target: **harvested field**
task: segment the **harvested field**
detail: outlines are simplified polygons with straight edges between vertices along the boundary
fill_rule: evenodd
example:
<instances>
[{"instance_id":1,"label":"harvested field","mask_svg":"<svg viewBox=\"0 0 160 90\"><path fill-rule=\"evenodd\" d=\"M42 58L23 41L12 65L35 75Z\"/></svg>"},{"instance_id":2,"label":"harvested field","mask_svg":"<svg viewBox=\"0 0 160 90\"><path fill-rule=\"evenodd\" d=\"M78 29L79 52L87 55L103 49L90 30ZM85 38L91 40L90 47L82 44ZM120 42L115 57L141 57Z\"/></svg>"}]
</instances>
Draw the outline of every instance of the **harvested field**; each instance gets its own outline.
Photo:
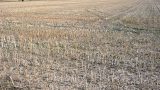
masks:
<instances>
[{"instance_id":1,"label":"harvested field","mask_svg":"<svg viewBox=\"0 0 160 90\"><path fill-rule=\"evenodd\" d=\"M38 1L16 2L0 2L0 90L159 90L160 86L160 0L55 0L51 1Z\"/></svg>"}]
</instances>

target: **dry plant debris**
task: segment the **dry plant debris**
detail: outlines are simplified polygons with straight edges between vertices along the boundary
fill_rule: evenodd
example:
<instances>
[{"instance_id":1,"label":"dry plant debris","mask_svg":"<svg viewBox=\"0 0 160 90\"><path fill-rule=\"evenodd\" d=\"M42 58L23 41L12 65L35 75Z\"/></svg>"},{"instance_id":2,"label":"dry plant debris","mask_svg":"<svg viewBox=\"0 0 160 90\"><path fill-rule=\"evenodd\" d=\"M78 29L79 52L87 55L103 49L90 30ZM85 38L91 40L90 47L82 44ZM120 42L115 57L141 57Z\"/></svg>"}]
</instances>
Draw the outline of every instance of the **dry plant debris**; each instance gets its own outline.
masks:
<instances>
[{"instance_id":1,"label":"dry plant debris","mask_svg":"<svg viewBox=\"0 0 160 90\"><path fill-rule=\"evenodd\" d=\"M55 0L51 1L38 1L16 2L0 2L0 90L159 90L160 88L160 0Z\"/></svg>"}]
</instances>

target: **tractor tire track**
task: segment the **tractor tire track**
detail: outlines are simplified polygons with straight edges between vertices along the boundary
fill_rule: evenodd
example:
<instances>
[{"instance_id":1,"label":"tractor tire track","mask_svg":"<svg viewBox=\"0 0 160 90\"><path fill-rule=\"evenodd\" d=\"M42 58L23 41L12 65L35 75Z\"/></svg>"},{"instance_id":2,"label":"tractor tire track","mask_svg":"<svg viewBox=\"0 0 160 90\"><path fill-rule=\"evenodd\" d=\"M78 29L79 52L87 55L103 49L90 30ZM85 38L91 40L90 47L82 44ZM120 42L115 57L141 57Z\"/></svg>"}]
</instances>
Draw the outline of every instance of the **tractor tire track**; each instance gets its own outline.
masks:
<instances>
[{"instance_id":1,"label":"tractor tire track","mask_svg":"<svg viewBox=\"0 0 160 90\"><path fill-rule=\"evenodd\" d=\"M134 5L136 2L136 6L133 5L129 7L129 8L125 10L120 12L119 14L113 15L107 18L106 16L102 16L101 13L96 13L99 11L95 10L88 10L86 11L94 15L99 18L99 19L103 21L102 25L100 26L105 28L103 28L104 31L113 29L109 27L113 25L112 24L116 21L121 19L119 18L121 18L127 14L134 11L142 5L142 1L137 0L137 1L134 2Z\"/></svg>"}]
</instances>

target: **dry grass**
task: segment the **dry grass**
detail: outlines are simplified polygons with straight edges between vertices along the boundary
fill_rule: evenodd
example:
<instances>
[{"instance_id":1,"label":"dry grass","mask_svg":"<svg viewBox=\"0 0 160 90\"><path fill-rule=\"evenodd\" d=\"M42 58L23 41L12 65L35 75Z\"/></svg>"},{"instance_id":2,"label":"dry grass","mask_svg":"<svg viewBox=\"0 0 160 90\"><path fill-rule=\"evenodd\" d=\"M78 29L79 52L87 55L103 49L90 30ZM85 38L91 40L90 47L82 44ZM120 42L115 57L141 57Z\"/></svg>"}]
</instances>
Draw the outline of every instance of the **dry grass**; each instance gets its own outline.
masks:
<instances>
[{"instance_id":1,"label":"dry grass","mask_svg":"<svg viewBox=\"0 0 160 90\"><path fill-rule=\"evenodd\" d=\"M160 61L160 55L159 18L159 13L155 3L159 8L159 2L156 0L122 0L113 0L115 1L107 0L84 0L80 1L72 0L67 0L63 1L46 1L48 2L41 1L20 3L16 2L6 3L0 4L0 29L0 89L3 90L136 90L151 90L149 89L158 90L160 87L159 83L160 79L159 77Z\"/></svg>"}]
</instances>

